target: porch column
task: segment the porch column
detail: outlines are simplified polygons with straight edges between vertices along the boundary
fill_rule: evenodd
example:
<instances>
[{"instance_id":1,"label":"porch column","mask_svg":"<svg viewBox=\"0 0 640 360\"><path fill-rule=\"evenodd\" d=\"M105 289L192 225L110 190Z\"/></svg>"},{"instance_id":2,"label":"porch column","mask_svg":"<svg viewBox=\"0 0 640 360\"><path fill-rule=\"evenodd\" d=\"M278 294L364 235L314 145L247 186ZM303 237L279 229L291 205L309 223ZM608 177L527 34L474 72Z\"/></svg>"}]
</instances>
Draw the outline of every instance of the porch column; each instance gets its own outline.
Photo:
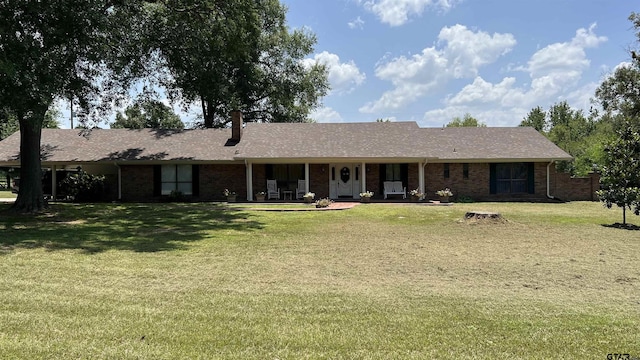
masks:
<instances>
[{"instance_id":1,"label":"porch column","mask_svg":"<svg viewBox=\"0 0 640 360\"><path fill-rule=\"evenodd\" d=\"M114 164L117 166L118 174L118 191L117 198L118 200L122 200L122 170L120 166L116 163Z\"/></svg>"},{"instance_id":2,"label":"porch column","mask_svg":"<svg viewBox=\"0 0 640 360\"><path fill-rule=\"evenodd\" d=\"M424 194L422 198L426 198L425 187L425 182L424 175L425 177L424 166L427 164L425 163L420 162L418 165L419 175L419 188L420 192Z\"/></svg>"},{"instance_id":3,"label":"porch column","mask_svg":"<svg viewBox=\"0 0 640 360\"><path fill-rule=\"evenodd\" d=\"M54 165L52 167L52 192L51 197L52 195L52 200L55 201L57 194L56 188L57 182L57 167L58 166Z\"/></svg>"},{"instance_id":4,"label":"porch column","mask_svg":"<svg viewBox=\"0 0 640 360\"><path fill-rule=\"evenodd\" d=\"M366 184L366 164L364 161L361 165L361 191L359 192L363 193L367 191Z\"/></svg>"},{"instance_id":5,"label":"porch column","mask_svg":"<svg viewBox=\"0 0 640 360\"><path fill-rule=\"evenodd\" d=\"M310 192L310 188L309 167L309 162L305 163L305 193L306 193Z\"/></svg>"},{"instance_id":6,"label":"porch column","mask_svg":"<svg viewBox=\"0 0 640 360\"><path fill-rule=\"evenodd\" d=\"M249 201L253 201L253 190L252 177L253 179L252 172L252 163L248 162L245 163L246 167L246 175L247 195L247 200Z\"/></svg>"}]
</instances>

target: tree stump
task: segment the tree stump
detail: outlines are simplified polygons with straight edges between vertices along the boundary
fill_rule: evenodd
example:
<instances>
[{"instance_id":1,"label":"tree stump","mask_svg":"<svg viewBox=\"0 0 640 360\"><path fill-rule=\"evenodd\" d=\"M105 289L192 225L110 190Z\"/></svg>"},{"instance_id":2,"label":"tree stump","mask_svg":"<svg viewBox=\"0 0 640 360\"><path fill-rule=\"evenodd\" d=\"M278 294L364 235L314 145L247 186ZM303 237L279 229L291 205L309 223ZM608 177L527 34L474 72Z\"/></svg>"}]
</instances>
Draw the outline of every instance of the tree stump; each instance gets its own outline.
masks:
<instances>
[{"instance_id":1,"label":"tree stump","mask_svg":"<svg viewBox=\"0 0 640 360\"><path fill-rule=\"evenodd\" d=\"M502 220L502 215L499 213L492 212L478 211L470 211L465 214L464 219L467 220L475 219L476 220L487 220L485 219L494 220Z\"/></svg>"}]
</instances>

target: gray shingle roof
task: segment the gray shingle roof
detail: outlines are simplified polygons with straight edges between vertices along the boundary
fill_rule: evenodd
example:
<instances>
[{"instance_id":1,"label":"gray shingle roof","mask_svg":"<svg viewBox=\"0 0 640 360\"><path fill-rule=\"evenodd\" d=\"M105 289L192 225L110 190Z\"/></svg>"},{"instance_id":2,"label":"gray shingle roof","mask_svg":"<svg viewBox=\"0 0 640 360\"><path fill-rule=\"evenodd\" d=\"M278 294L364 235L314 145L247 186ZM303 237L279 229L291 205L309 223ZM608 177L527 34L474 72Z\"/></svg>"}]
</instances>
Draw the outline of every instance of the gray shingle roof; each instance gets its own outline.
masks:
<instances>
[{"instance_id":1,"label":"gray shingle roof","mask_svg":"<svg viewBox=\"0 0 640 360\"><path fill-rule=\"evenodd\" d=\"M330 160L384 162L397 158L398 162L427 159L431 162L517 161L535 161L568 160L570 156L532 128L421 128L414 122L375 123L352 123L330 124L325 123L247 124L243 132L242 140L235 146L225 146L231 135L231 129L207 129L178 131L145 129L141 130L113 129L80 130L58 129L42 129L42 150L44 163L79 163L109 161L129 162L138 161L150 162L165 161L205 162L250 160L255 162L300 161L318 162ZM0 164L15 164L18 158L20 135L17 133L0 142Z\"/></svg>"},{"instance_id":2,"label":"gray shingle roof","mask_svg":"<svg viewBox=\"0 0 640 360\"><path fill-rule=\"evenodd\" d=\"M43 129L41 144L43 162L89 162L112 161L156 161L160 160L209 161L231 161L235 153L236 148L224 146L231 134L229 129L175 130L161 130L145 129L139 130L117 129L98 129L90 130L68 129ZM20 133L16 133L0 142L0 162L17 161L19 154Z\"/></svg>"}]
</instances>

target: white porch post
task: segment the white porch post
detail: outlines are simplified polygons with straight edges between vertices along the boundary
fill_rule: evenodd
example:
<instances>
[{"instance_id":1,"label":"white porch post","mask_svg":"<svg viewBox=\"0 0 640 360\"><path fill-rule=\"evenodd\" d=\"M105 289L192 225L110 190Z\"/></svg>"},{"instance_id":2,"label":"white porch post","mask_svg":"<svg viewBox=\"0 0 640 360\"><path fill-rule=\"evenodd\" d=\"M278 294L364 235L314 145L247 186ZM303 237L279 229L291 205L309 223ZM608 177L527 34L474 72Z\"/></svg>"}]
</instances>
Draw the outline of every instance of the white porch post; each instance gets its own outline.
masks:
<instances>
[{"instance_id":1,"label":"white porch post","mask_svg":"<svg viewBox=\"0 0 640 360\"><path fill-rule=\"evenodd\" d=\"M245 163L246 167L246 175L247 195L247 200L249 201L253 201L253 190L252 177L253 179L252 172L252 163L248 162Z\"/></svg>"},{"instance_id":2,"label":"white porch post","mask_svg":"<svg viewBox=\"0 0 640 360\"><path fill-rule=\"evenodd\" d=\"M310 186L309 169L310 167L308 162L306 163L305 164L305 193L311 192L310 191ZM296 195L297 197L297 194Z\"/></svg>"},{"instance_id":3,"label":"white porch post","mask_svg":"<svg viewBox=\"0 0 640 360\"><path fill-rule=\"evenodd\" d=\"M366 164L364 161L361 165L361 191L359 192L363 193L367 191L366 184Z\"/></svg>"},{"instance_id":4,"label":"white porch post","mask_svg":"<svg viewBox=\"0 0 640 360\"><path fill-rule=\"evenodd\" d=\"M51 195L53 200L55 201L57 194L56 188L57 182L57 169L56 165L53 165L52 168L52 193Z\"/></svg>"},{"instance_id":5,"label":"white porch post","mask_svg":"<svg viewBox=\"0 0 640 360\"><path fill-rule=\"evenodd\" d=\"M423 197L424 198L426 197L425 190L425 182L424 175L425 177L424 166L427 164L425 163L420 162L418 165L419 175L419 188L421 193L424 194Z\"/></svg>"},{"instance_id":6,"label":"white porch post","mask_svg":"<svg viewBox=\"0 0 640 360\"><path fill-rule=\"evenodd\" d=\"M122 170L120 166L116 163L114 164L117 166L118 172L118 193L117 198L118 200L122 200Z\"/></svg>"}]
</instances>

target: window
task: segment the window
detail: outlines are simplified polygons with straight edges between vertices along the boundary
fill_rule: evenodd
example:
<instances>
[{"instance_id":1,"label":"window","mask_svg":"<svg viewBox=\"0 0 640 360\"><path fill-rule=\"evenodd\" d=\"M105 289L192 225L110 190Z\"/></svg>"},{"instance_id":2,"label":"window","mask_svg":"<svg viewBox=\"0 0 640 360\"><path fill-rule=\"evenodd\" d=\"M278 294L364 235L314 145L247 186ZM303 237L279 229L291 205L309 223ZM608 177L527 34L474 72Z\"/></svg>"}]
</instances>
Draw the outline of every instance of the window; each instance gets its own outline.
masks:
<instances>
[{"instance_id":1,"label":"window","mask_svg":"<svg viewBox=\"0 0 640 360\"><path fill-rule=\"evenodd\" d=\"M193 180L192 165L162 165L161 170L161 195L170 195L172 191L178 191L185 195L193 195Z\"/></svg>"},{"instance_id":2,"label":"window","mask_svg":"<svg viewBox=\"0 0 640 360\"><path fill-rule=\"evenodd\" d=\"M303 164L274 164L267 167L267 177L270 179L277 179L278 187L282 189L295 190L297 186L297 181L305 179L305 173Z\"/></svg>"},{"instance_id":3,"label":"window","mask_svg":"<svg viewBox=\"0 0 640 360\"><path fill-rule=\"evenodd\" d=\"M468 179L469 177L469 164L467 163L463 163L463 179Z\"/></svg>"},{"instance_id":4,"label":"window","mask_svg":"<svg viewBox=\"0 0 640 360\"><path fill-rule=\"evenodd\" d=\"M402 177L401 164L386 164L386 172L385 181L403 181Z\"/></svg>"},{"instance_id":5,"label":"window","mask_svg":"<svg viewBox=\"0 0 640 360\"><path fill-rule=\"evenodd\" d=\"M496 164L495 168L496 188L496 193L500 194L503 193L528 193L528 174L529 170L527 164L523 163L506 163L502 164Z\"/></svg>"},{"instance_id":6,"label":"window","mask_svg":"<svg viewBox=\"0 0 640 360\"><path fill-rule=\"evenodd\" d=\"M450 176L450 165L449 163L445 163L444 165L443 163L443 174L444 178L449 178Z\"/></svg>"}]
</instances>

